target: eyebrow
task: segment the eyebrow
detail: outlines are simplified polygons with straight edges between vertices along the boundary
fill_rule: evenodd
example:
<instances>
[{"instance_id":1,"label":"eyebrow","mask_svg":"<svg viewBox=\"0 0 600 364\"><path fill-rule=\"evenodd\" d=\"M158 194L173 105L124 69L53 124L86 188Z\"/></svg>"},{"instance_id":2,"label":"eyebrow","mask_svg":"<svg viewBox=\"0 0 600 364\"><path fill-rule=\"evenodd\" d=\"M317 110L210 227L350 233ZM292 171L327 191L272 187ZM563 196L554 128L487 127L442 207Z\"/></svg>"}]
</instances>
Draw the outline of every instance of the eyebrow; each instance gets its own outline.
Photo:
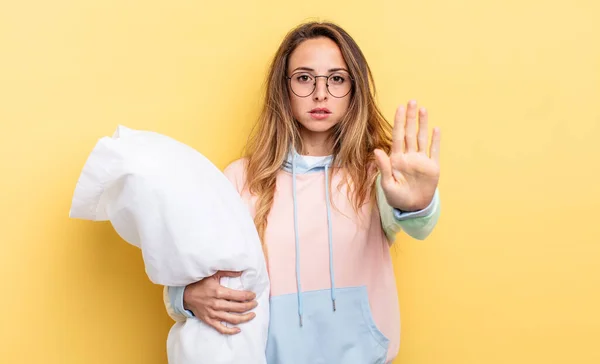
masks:
<instances>
[{"instance_id":1,"label":"eyebrow","mask_svg":"<svg viewBox=\"0 0 600 364\"><path fill-rule=\"evenodd\" d=\"M308 71L315 72L315 70L311 68L307 67L299 67L295 69L291 72L293 73L297 71ZM333 69L329 69L328 72L343 71L350 73L349 72L347 69L343 68L331 68Z\"/></svg>"}]
</instances>

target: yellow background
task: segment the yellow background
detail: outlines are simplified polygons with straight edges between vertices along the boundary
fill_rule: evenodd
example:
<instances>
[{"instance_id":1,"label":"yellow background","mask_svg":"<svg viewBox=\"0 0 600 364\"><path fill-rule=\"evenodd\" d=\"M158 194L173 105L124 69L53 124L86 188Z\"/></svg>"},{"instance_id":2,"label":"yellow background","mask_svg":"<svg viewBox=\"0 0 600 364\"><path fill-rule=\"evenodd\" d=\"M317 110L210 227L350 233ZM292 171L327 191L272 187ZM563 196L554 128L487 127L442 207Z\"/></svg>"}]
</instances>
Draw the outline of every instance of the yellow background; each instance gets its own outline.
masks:
<instances>
[{"instance_id":1,"label":"yellow background","mask_svg":"<svg viewBox=\"0 0 600 364\"><path fill-rule=\"evenodd\" d=\"M165 340L171 322L164 312L160 289L145 278L140 252L119 239L109 224L68 219L70 200L84 161L99 137L112 134L118 124L165 133L200 150L221 168L238 157L258 110L266 67L286 31L302 21L315 18L336 21L353 35L365 53L375 74L382 111L391 119L398 104L414 98L430 110L430 122L442 128L442 218L430 239L422 243L402 236L394 251L402 316L402 342L397 364L600 363L600 187L600 48L599 3L595 1L480 1L476 0L362 1L237 1L1 1L0 6L0 274L2 281L0 305L0 364L166 363Z\"/></svg>"}]
</instances>

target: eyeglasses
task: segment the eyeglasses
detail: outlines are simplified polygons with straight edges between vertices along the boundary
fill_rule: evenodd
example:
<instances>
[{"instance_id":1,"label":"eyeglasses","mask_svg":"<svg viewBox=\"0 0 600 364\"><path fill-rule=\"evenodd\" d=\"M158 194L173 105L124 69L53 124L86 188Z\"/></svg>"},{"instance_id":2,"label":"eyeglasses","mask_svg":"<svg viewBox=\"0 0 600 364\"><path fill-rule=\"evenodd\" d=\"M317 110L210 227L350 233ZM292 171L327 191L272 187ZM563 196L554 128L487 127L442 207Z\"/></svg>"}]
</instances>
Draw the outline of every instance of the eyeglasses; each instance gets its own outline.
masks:
<instances>
[{"instance_id":1,"label":"eyeglasses","mask_svg":"<svg viewBox=\"0 0 600 364\"><path fill-rule=\"evenodd\" d=\"M333 97L342 98L349 94L352 89L353 79L347 72L342 72L338 71L328 76L322 75L316 76L306 72L297 72L286 78L290 82L290 86L293 93L299 97L308 97L315 91L317 78L326 78L326 87L328 91Z\"/></svg>"}]
</instances>

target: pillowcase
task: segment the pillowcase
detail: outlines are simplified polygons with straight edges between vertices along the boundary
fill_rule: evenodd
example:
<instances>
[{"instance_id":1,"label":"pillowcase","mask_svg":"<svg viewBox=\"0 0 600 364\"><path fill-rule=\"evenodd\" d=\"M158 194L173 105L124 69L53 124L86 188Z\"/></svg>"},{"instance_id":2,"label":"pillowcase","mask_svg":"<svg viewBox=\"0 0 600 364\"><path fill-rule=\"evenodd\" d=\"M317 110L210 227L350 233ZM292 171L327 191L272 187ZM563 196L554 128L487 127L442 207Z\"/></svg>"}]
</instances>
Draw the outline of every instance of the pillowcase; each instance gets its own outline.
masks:
<instances>
[{"instance_id":1,"label":"pillowcase","mask_svg":"<svg viewBox=\"0 0 600 364\"><path fill-rule=\"evenodd\" d=\"M153 283L168 286L184 286L213 275L220 270L244 272L239 278L224 278L221 283L229 288L249 290L256 293L258 305L255 319L240 325L241 333L233 336L223 335L196 318L190 318L173 326L169 334L168 355L170 364L266 363L265 354L269 317L269 280L259 237L249 212L238 193L223 173L198 151L165 135L119 126L113 136L100 138L87 160L75 188L70 211L70 218L98 221L109 221L122 239L141 249L146 273Z\"/></svg>"}]
</instances>

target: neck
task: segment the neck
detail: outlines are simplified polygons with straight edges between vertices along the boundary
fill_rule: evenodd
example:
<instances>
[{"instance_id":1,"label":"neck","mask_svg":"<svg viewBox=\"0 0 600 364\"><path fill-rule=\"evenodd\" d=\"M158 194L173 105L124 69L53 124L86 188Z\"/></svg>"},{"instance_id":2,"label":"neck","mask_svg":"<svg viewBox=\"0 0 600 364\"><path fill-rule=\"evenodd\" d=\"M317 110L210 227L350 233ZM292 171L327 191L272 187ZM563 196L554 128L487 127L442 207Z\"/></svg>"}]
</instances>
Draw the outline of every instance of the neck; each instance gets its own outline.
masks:
<instances>
[{"instance_id":1,"label":"neck","mask_svg":"<svg viewBox=\"0 0 600 364\"><path fill-rule=\"evenodd\" d=\"M315 156L327 156L332 154L333 146L330 137L330 132L315 132L302 128L300 132L303 144L303 149L301 153L302 155Z\"/></svg>"}]
</instances>

